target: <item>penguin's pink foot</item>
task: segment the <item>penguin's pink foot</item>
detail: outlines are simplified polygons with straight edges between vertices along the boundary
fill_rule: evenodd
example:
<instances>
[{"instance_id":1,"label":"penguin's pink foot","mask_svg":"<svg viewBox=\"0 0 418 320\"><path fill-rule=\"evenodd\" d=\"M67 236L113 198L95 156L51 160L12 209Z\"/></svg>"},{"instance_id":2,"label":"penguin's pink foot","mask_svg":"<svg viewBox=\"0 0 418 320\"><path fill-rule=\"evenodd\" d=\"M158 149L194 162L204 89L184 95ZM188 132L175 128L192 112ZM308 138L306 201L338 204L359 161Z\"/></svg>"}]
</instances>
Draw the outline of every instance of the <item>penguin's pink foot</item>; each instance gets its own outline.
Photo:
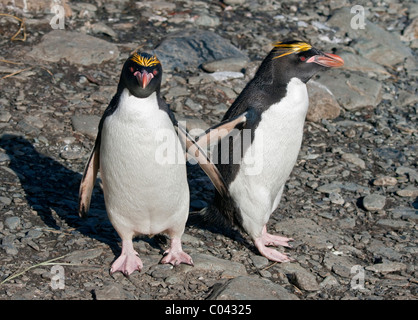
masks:
<instances>
[{"instance_id":1,"label":"penguin's pink foot","mask_svg":"<svg viewBox=\"0 0 418 320\"><path fill-rule=\"evenodd\" d=\"M112 265L110 272L112 274L118 271L122 272L126 277L136 270L141 271L143 264L141 260L138 256L138 254L133 248L132 241L127 240L122 242L122 252L120 256L116 259Z\"/></svg>"},{"instance_id":2,"label":"penguin's pink foot","mask_svg":"<svg viewBox=\"0 0 418 320\"><path fill-rule=\"evenodd\" d=\"M264 226L262 232L262 240L265 246L282 246L290 248L292 248L292 245L287 242L291 241L295 241L294 240L293 238L288 238L280 236L269 234L266 229L266 226Z\"/></svg>"},{"instance_id":3,"label":"penguin's pink foot","mask_svg":"<svg viewBox=\"0 0 418 320\"><path fill-rule=\"evenodd\" d=\"M256 247L259 251L261 255L272 261L281 262L286 262L293 261L295 260L289 257L285 254L281 253L278 251L274 249L268 248L265 246L264 241L262 237L261 237L254 240L254 243Z\"/></svg>"},{"instance_id":4,"label":"penguin's pink foot","mask_svg":"<svg viewBox=\"0 0 418 320\"><path fill-rule=\"evenodd\" d=\"M164 252L164 256L161 261L162 264L167 264L169 263L175 266L176 266L182 263L192 265L193 267L193 262L191 257L186 253L182 250L181 244L181 240L177 238L173 238L171 242L171 246L168 250Z\"/></svg>"}]
</instances>

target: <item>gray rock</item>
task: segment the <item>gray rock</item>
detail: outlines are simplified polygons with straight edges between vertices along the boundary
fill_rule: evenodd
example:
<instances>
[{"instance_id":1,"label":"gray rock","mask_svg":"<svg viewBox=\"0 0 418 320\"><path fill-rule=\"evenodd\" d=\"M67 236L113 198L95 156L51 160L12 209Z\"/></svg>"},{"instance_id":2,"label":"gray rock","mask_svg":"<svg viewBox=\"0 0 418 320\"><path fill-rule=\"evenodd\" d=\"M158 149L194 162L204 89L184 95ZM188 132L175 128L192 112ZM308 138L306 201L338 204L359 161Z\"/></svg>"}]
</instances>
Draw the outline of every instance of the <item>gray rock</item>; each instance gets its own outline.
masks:
<instances>
[{"instance_id":1,"label":"gray rock","mask_svg":"<svg viewBox=\"0 0 418 320\"><path fill-rule=\"evenodd\" d=\"M364 169L366 168L365 161L359 158L358 155L350 153L345 153L342 155L342 159L345 161L355 165L356 166L362 169Z\"/></svg>"},{"instance_id":2,"label":"gray rock","mask_svg":"<svg viewBox=\"0 0 418 320\"><path fill-rule=\"evenodd\" d=\"M316 190L322 193L326 193L328 194L333 193L337 193L341 191L341 190L340 186L334 183L329 183L331 184L326 184L319 187Z\"/></svg>"},{"instance_id":3,"label":"gray rock","mask_svg":"<svg viewBox=\"0 0 418 320\"><path fill-rule=\"evenodd\" d=\"M236 79L244 78L244 74L240 72L226 71L218 71L210 74L210 77L213 78L214 81L222 81Z\"/></svg>"},{"instance_id":4,"label":"gray rock","mask_svg":"<svg viewBox=\"0 0 418 320\"><path fill-rule=\"evenodd\" d=\"M324 288L338 286L340 285L338 281L334 276L330 275L329 275L319 284L321 288L322 287L326 287Z\"/></svg>"},{"instance_id":5,"label":"gray rock","mask_svg":"<svg viewBox=\"0 0 418 320\"><path fill-rule=\"evenodd\" d=\"M347 73L347 71L339 70L329 70L328 72L321 74L319 79L315 80L328 88L334 95L341 106L348 110L355 110L363 107L376 106L380 103L382 92L382 83L378 81L352 73Z\"/></svg>"},{"instance_id":6,"label":"gray rock","mask_svg":"<svg viewBox=\"0 0 418 320\"><path fill-rule=\"evenodd\" d=\"M249 61L246 57L233 57L235 58L230 58L212 61L207 62L202 64L202 67L204 71L211 72L224 71L241 72L245 67Z\"/></svg>"},{"instance_id":7,"label":"gray rock","mask_svg":"<svg viewBox=\"0 0 418 320\"><path fill-rule=\"evenodd\" d=\"M71 117L72 125L74 131L84 134L90 137L91 138L95 139L97 135L99 122L100 122L100 117L95 115L75 115Z\"/></svg>"},{"instance_id":8,"label":"gray rock","mask_svg":"<svg viewBox=\"0 0 418 320\"><path fill-rule=\"evenodd\" d=\"M0 122L8 122L11 118L11 113L7 111L2 111L4 110L0 111Z\"/></svg>"},{"instance_id":9,"label":"gray rock","mask_svg":"<svg viewBox=\"0 0 418 320\"><path fill-rule=\"evenodd\" d=\"M94 290L95 296L97 300L136 300L136 298L133 293L130 292L124 289L122 284L116 283L106 283L104 286L99 289Z\"/></svg>"},{"instance_id":10,"label":"gray rock","mask_svg":"<svg viewBox=\"0 0 418 320\"><path fill-rule=\"evenodd\" d=\"M345 201L343 197L338 193L334 192L331 192L328 197L329 197L330 201L335 204L342 205L346 202Z\"/></svg>"},{"instance_id":11,"label":"gray rock","mask_svg":"<svg viewBox=\"0 0 418 320\"><path fill-rule=\"evenodd\" d=\"M329 26L339 29L342 35L348 34L351 39L356 39L352 46L363 56L370 60L383 65L391 66L403 62L408 57L412 56L411 50L401 42L399 38L396 35L386 31L367 19L365 19L365 29L355 29L350 27L350 23L353 16L350 12L350 8L342 8L337 10L327 22Z\"/></svg>"},{"instance_id":12,"label":"gray rock","mask_svg":"<svg viewBox=\"0 0 418 320\"><path fill-rule=\"evenodd\" d=\"M28 231L25 237L25 238L30 239L36 239L40 238L43 234L44 233L40 230L34 229L32 229Z\"/></svg>"},{"instance_id":13,"label":"gray rock","mask_svg":"<svg viewBox=\"0 0 418 320\"><path fill-rule=\"evenodd\" d=\"M211 300L299 300L297 296L289 292L284 288L278 284L276 284L267 279L253 276L240 276L227 281L223 284L216 284L212 293L208 299Z\"/></svg>"},{"instance_id":14,"label":"gray rock","mask_svg":"<svg viewBox=\"0 0 418 320\"><path fill-rule=\"evenodd\" d=\"M17 255L18 253L18 249L15 243L16 239L17 238L13 235L7 235L9 236L4 236L2 239L2 247L6 252L6 254L11 255Z\"/></svg>"},{"instance_id":15,"label":"gray rock","mask_svg":"<svg viewBox=\"0 0 418 320\"><path fill-rule=\"evenodd\" d=\"M385 176L378 178L373 181L373 185L380 186L393 186L397 184L397 179L393 177L388 176Z\"/></svg>"},{"instance_id":16,"label":"gray rock","mask_svg":"<svg viewBox=\"0 0 418 320\"><path fill-rule=\"evenodd\" d=\"M371 194L364 197L362 203L364 208L368 211L376 211L381 210L384 208L386 201L386 197L381 195L375 194Z\"/></svg>"},{"instance_id":17,"label":"gray rock","mask_svg":"<svg viewBox=\"0 0 418 320\"><path fill-rule=\"evenodd\" d=\"M331 252L327 252L323 260L323 265L329 270L334 272L340 276L344 278L350 278L351 276L351 270L353 266L358 265L358 262L353 258L349 256L337 255Z\"/></svg>"},{"instance_id":18,"label":"gray rock","mask_svg":"<svg viewBox=\"0 0 418 320\"><path fill-rule=\"evenodd\" d=\"M215 27L219 25L220 24L220 20L218 17L204 14L203 14L198 17L194 21L196 25L206 27Z\"/></svg>"},{"instance_id":19,"label":"gray rock","mask_svg":"<svg viewBox=\"0 0 418 320\"><path fill-rule=\"evenodd\" d=\"M364 73L370 73L380 75L378 76L382 78L386 78L390 77L390 73L386 71L384 67L366 58L356 54L348 52L343 52L338 54L344 61L344 66L340 68L344 70L354 71L358 71Z\"/></svg>"},{"instance_id":20,"label":"gray rock","mask_svg":"<svg viewBox=\"0 0 418 320\"><path fill-rule=\"evenodd\" d=\"M215 33L210 31L205 31L193 29L188 29L172 34L162 41L154 51L163 65L164 70L172 71L176 68L183 70L194 70L204 63L209 61L220 60L228 58L240 58L249 59L246 55L228 41Z\"/></svg>"},{"instance_id":21,"label":"gray rock","mask_svg":"<svg viewBox=\"0 0 418 320\"><path fill-rule=\"evenodd\" d=\"M69 256L65 257L65 261L67 261L71 263L79 263L82 261L86 260L90 260L98 257L102 254L103 250L104 249L99 248L97 249L79 250L72 252Z\"/></svg>"},{"instance_id":22,"label":"gray rock","mask_svg":"<svg viewBox=\"0 0 418 320\"><path fill-rule=\"evenodd\" d=\"M399 175L407 175L409 179L410 182L418 182L418 172L415 170L414 169L402 166L401 166L397 168L396 169L396 173Z\"/></svg>"},{"instance_id":23,"label":"gray rock","mask_svg":"<svg viewBox=\"0 0 418 320\"><path fill-rule=\"evenodd\" d=\"M251 260L254 265L257 269L262 269L269 265L269 260L266 258L262 256L258 255L253 255L252 257L251 255Z\"/></svg>"},{"instance_id":24,"label":"gray rock","mask_svg":"<svg viewBox=\"0 0 418 320\"><path fill-rule=\"evenodd\" d=\"M245 0L224 0L223 2L227 5L241 5L245 3Z\"/></svg>"},{"instance_id":25,"label":"gray rock","mask_svg":"<svg viewBox=\"0 0 418 320\"><path fill-rule=\"evenodd\" d=\"M5 205L7 206L11 204L12 200L12 199L8 197L0 196L0 202ZM2 159L1 156L3 154L0 154L0 158L0 162L3 161L5 160L1 160ZM11 158L7 159L10 160L10 159ZM6 153L5 155L7 156Z\"/></svg>"},{"instance_id":26,"label":"gray rock","mask_svg":"<svg viewBox=\"0 0 418 320\"><path fill-rule=\"evenodd\" d=\"M377 264L376 264L369 266L368 266L364 269L377 273L386 273L397 272L406 270L407 266L405 264L398 262L385 262Z\"/></svg>"},{"instance_id":27,"label":"gray rock","mask_svg":"<svg viewBox=\"0 0 418 320\"><path fill-rule=\"evenodd\" d=\"M356 224L355 219L350 217L348 217L343 219L342 219L338 221L340 228L345 229L354 228Z\"/></svg>"},{"instance_id":28,"label":"gray rock","mask_svg":"<svg viewBox=\"0 0 418 320\"><path fill-rule=\"evenodd\" d=\"M307 291L316 291L320 289L315 277L313 274L296 263L285 263L280 265L280 269L290 278L290 282L297 286L300 289Z\"/></svg>"},{"instance_id":29,"label":"gray rock","mask_svg":"<svg viewBox=\"0 0 418 320\"><path fill-rule=\"evenodd\" d=\"M117 33L110 27L101 22L100 22L89 25L89 30L94 34L104 34L116 39L117 37Z\"/></svg>"},{"instance_id":30,"label":"gray rock","mask_svg":"<svg viewBox=\"0 0 418 320\"><path fill-rule=\"evenodd\" d=\"M337 100L329 89L325 86L316 81L311 80L307 84L308 93L309 97L309 107L307 115L307 120L315 122L319 122L323 119L334 119L340 115L341 109Z\"/></svg>"},{"instance_id":31,"label":"gray rock","mask_svg":"<svg viewBox=\"0 0 418 320\"><path fill-rule=\"evenodd\" d=\"M418 188L415 187L411 185L403 189L396 192L396 194L402 197L418 197Z\"/></svg>"},{"instance_id":32,"label":"gray rock","mask_svg":"<svg viewBox=\"0 0 418 320\"><path fill-rule=\"evenodd\" d=\"M19 217L13 216L11 217L7 217L4 222L4 225L11 230L15 230L19 228L21 224L21 219Z\"/></svg>"},{"instance_id":33,"label":"gray rock","mask_svg":"<svg viewBox=\"0 0 418 320\"><path fill-rule=\"evenodd\" d=\"M33 58L49 62L57 62L64 59L71 63L89 66L93 64L99 64L105 61L114 60L119 56L119 51L116 45L95 37L80 33L71 31L55 30L46 34L38 45L36 45L28 55Z\"/></svg>"},{"instance_id":34,"label":"gray rock","mask_svg":"<svg viewBox=\"0 0 418 320\"><path fill-rule=\"evenodd\" d=\"M399 208L395 208L392 210L392 214L393 218L398 219L400 218L405 219L410 219L417 220L418 218L418 210L413 208L405 207L401 207Z\"/></svg>"},{"instance_id":35,"label":"gray rock","mask_svg":"<svg viewBox=\"0 0 418 320\"><path fill-rule=\"evenodd\" d=\"M404 229L406 229L412 227L412 223L406 221L391 219L379 219L381 220L377 221L377 224L383 227L395 230Z\"/></svg>"},{"instance_id":36,"label":"gray rock","mask_svg":"<svg viewBox=\"0 0 418 320\"><path fill-rule=\"evenodd\" d=\"M180 271L187 272L199 269L199 270L212 271L221 271L229 273L227 274L242 275L246 275L247 272L243 264L237 262L233 262L229 260L221 259L207 254L203 254L199 253L200 254L194 254L193 257L194 267L188 265L182 264L177 267Z\"/></svg>"}]
</instances>

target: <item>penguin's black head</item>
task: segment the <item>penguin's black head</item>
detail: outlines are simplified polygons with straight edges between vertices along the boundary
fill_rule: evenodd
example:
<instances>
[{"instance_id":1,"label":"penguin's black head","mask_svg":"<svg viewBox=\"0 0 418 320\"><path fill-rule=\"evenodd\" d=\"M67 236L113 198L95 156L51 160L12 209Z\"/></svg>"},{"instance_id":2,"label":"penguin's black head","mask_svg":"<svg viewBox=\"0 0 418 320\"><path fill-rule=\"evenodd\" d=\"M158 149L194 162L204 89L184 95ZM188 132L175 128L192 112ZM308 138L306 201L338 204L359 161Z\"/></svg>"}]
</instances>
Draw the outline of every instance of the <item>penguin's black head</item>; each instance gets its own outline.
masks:
<instances>
[{"instance_id":1,"label":"penguin's black head","mask_svg":"<svg viewBox=\"0 0 418 320\"><path fill-rule=\"evenodd\" d=\"M162 79L162 67L160 62L156 56L147 53L135 52L126 61L123 67L120 81L122 85L128 89L131 94L139 98L145 98L149 96L155 91L159 91Z\"/></svg>"},{"instance_id":2,"label":"penguin's black head","mask_svg":"<svg viewBox=\"0 0 418 320\"><path fill-rule=\"evenodd\" d=\"M277 42L274 46L274 48L269 55L274 71L274 76L286 83L292 78L298 78L305 83L314 75L321 70L333 67L341 67L344 63L343 59L337 55L329 53L325 53L313 47L309 44L305 42L292 40L292 41Z\"/></svg>"}]
</instances>

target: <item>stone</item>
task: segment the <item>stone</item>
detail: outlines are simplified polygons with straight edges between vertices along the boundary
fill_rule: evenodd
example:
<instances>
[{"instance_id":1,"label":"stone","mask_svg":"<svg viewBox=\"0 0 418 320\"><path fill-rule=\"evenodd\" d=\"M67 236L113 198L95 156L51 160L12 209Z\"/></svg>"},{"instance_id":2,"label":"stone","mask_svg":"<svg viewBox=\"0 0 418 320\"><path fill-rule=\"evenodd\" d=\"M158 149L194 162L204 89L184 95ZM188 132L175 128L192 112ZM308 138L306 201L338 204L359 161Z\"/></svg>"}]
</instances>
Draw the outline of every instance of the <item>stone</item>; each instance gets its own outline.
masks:
<instances>
[{"instance_id":1,"label":"stone","mask_svg":"<svg viewBox=\"0 0 418 320\"><path fill-rule=\"evenodd\" d=\"M220 71L212 73L209 75L216 81L222 81L236 79L244 78L244 74L240 72L224 71Z\"/></svg>"},{"instance_id":2,"label":"stone","mask_svg":"<svg viewBox=\"0 0 418 320\"><path fill-rule=\"evenodd\" d=\"M327 87L336 98L339 104L344 108L348 110L354 110L366 107L374 107L378 105L382 98L382 83L378 81L353 73L337 69L335 70L330 70L320 75L319 80L317 77L316 81Z\"/></svg>"},{"instance_id":3,"label":"stone","mask_svg":"<svg viewBox=\"0 0 418 320\"><path fill-rule=\"evenodd\" d=\"M396 192L396 194L402 197L418 197L418 188L415 187L411 185L403 189Z\"/></svg>"},{"instance_id":4,"label":"stone","mask_svg":"<svg viewBox=\"0 0 418 320\"><path fill-rule=\"evenodd\" d=\"M316 280L316 278L313 274L302 267L296 263L288 263L290 264L285 263L285 264L280 265L280 269L290 278L290 282L297 286L299 289L307 291L318 291L320 288Z\"/></svg>"},{"instance_id":5,"label":"stone","mask_svg":"<svg viewBox=\"0 0 418 320\"><path fill-rule=\"evenodd\" d=\"M404 41L412 41L418 39L418 18L414 18L410 24L404 29L403 34L401 37L401 40Z\"/></svg>"},{"instance_id":6,"label":"stone","mask_svg":"<svg viewBox=\"0 0 418 320\"><path fill-rule=\"evenodd\" d=\"M2 111L4 110L0 111L0 122L8 122L11 118L11 113L7 111Z\"/></svg>"},{"instance_id":7,"label":"stone","mask_svg":"<svg viewBox=\"0 0 418 320\"><path fill-rule=\"evenodd\" d=\"M202 69L206 71L207 72L230 71L235 72L241 72L245 67L249 61L246 57L236 57L232 58L229 58L218 60L206 62L202 64Z\"/></svg>"},{"instance_id":8,"label":"stone","mask_svg":"<svg viewBox=\"0 0 418 320\"><path fill-rule=\"evenodd\" d=\"M180 271L187 272L195 270L216 271L228 272L228 274L242 275L246 275L247 273L246 269L243 264L240 263L218 258L207 254L198 253L193 255L194 267L188 265L182 264L177 267Z\"/></svg>"},{"instance_id":9,"label":"stone","mask_svg":"<svg viewBox=\"0 0 418 320\"><path fill-rule=\"evenodd\" d=\"M17 255L18 253L18 249L15 243L16 237L13 235L7 235L2 238L1 246L6 252L6 254L11 255Z\"/></svg>"},{"instance_id":10,"label":"stone","mask_svg":"<svg viewBox=\"0 0 418 320\"><path fill-rule=\"evenodd\" d=\"M210 300L299 300L297 296L289 292L281 286L267 279L253 276L240 276L229 280L222 284L215 284L212 294L207 298Z\"/></svg>"},{"instance_id":11,"label":"stone","mask_svg":"<svg viewBox=\"0 0 418 320\"><path fill-rule=\"evenodd\" d=\"M86 260L91 260L98 257L103 253L103 249L99 248L96 249L80 250L79 250L72 252L69 256L65 257L65 261L67 261L71 263L79 263Z\"/></svg>"},{"instance_id":12,"label":"stone","mask_svg":"<svg viewBox=\"0 0 418 320\"><path fill-rule=\"evenodd\" d=\"M385 68L379 64L359 55L349 52L342 52L337 54L344 60L344 65L340 68L344 70L355 71L365 73L370 73L378 75L383 78L387 78L391 76L389 72Z\"/></svg>"},{"instance_id":13,"label":"stone","mask_svg":"<svg viewBox=\"0 0 418 320\"><path fill-rule=\"evenodd\" d=\"M194 21L197 26L210 27L215 27L219 25L220 24L220 20L218 17L210 15L203 14L199 16Z\"/></svg>"},{"instance_id":14,"label":"stone","mask_svg":"<svg viewBox=\"0 0 418 320\"><path fill-rule=\"evenodd\" d=\"M338 286L340 285L338 281L334 276L330 275L329 275L319 284L321 288L322 287L326 287L324 288Z\"/></svg>"},{"instance_id":15,"label":"stone","mask_svg":"<svg viewBox=\"0 0 418 320\"><path fill-rule=\"evenodd\" d=\"M406 229L411 227L412 225L413 224L407 221L391 219L379 219L381 220L377 221L377 225L387 228L395 230Z\"/></svg>"},{"instance_id":16,"label":"stone","mask_svg":"<svg viewBox=\"0 0 418 320\"><path fill-rule=\"evenodd\" d=\"M258 255L253 255L252 257L251 255L251 260L254 266L258 269L262 269L268 266L269 264L269 260L266 258L262 256Z\"/></svg>"},{"instance_id":17,"label":"stone","mask_svg":"<svg viewBox=\"0 0 418 320\"><path fill-rule=\"evenodd\" d=\"M373 264L375 265L368 266L364 269L377 273L386 273L397 272L406 270L407 266L405 264L398 262L382 262L384 263Z\"/></svg>"},{"instance_id":18,"label":"stone","mask_svg":"<svg viewBox=\"0 0 418 320\"><path fill-rule=\"evenodd\" d=\"M363 207L368 211L375 211L382 210L384 207L386 203L386 197L381 195L375 194L371 194L364 197L362 203Z\"/></svg>"},{"instance_id":19,"label":"stone","mask_svg":"<svg viewBox=\"0 0 418 320\"><path fill-rule=\"evenodd\" d=\"M346 202L345 201L343 197L338 193L334 192L331 192L328 196L331 202L335 204L342 205Z\"/></svg>"},{"instance_id":20,"label":"stone","mask_svg":"<svg viewBox=\"0 0 418 320\"><path fill-rule=\"evenodd\" d=\"M339 29L339 33L344 36L347 34L351 39L355 39L357 41L353 41L352 47L359 52L359 54L376 63L387 66L392 66L402 62L408 57L412 56L411 50L401 42L399 38L394 34L387 31L381 28L367 19L365 19L365 29L358 29L350 28L351 20L353 16L350 12L350 8L342 8L335 11L331 17L326 23L331 27Z\"/></svg>"},{"instance_id":21,"label":"stone","mask_svg":"<svg viewBox=\"0 0 418 320\"><path fill-rule=\"evenodd\" d=\"M106 283L99 289L95 289L94 292L96 300L136 300L136 298L133 293L132 293L128 291L123 288L122 284L116 283Z\"/></svg>"},{"instance_id":22,"label":"stone","mask_svg":"<svg viewBox=\"0 0 418 320\"><path fill-rule=\"evenodd\" d=\"M358 263L353 257L342 255L336 255L331 252L327 252L323 260L323 265L329 270L334 272L340 276L344 278L351 278L351 270L353 266L358 265Z\"/></svg>"},{"instance_id":23,"label":"stone","mask_svg":"<svg viewBox=\"0 0 418 320\"><path fill-rule=\"evenodd\" d=\"M91 138L95 139L97 135L99 122L100 122L100 117L95 115L75 115L71 117L72 126L74 131L84 134L90 137Z\"/></svg>"},{"instance_id":24,"label":"stone","mask_svg":"<svg viewBox=\"0 0 418 320\"><path fill-rule=\"evenodd\" d=\"M396 168L396 173L399 175L407 175L409 179L410 182L418 182L418 172L415 170L414 169L402 166Z\"/></svg>"},{"instance_id":25,"label":"stone","mask_svg":"<svg viewBox=\"0 0 418 320\"><path fill-rule=\"evenodd\" d=\"M13 216L11 217L7 217L4 222L4 225L11 230L15 230L19 228L21 224L21 219L19 217Z\"/></svg>"},{"instance_id":26,"label":"stone","mask_svg":"<svg viewBox=\"0 0 418 320\"><path fill-rule=\"evenodd\" d=\"M362 169L364 169L366 168L365 161L361 159L355 154L348 153L344 153L342 156L342 160L343 160L349 163L353 164L358 167Z\"/></svg>"},{"instance_id":27,"label":"stone","mask_svg":"<svg viewBox=\"0 0 418 320\"><path fill-rule=\"evenodd\" d=\"M341 187L338 185L334 183L329 183L331 184L326 184L319 187L316 190L322 193L330 194L331 193L337 193L341 191Z\"/></svg>"},{"instance_id":28,"label":"stone","mask_svg":"<svg viewBox=\"0 0 418 320\"><path fill-rule=\"evenodd\" d=\"M119 51L116 45L95 37L73 31L55 30L44 35L40 43L36 45L28 55L32 58L48 62L57 62L63 59L67 60L69 63L87 66L98 64L106 61L115 60L119 55Z\"/></svg>"},{"instance_id":29,"label":"stone","mask_svg":"<svg viewBox=\"0 0 418 320\"><path fill-rule=\"evenodd\" d=\"M195 29L186 29L179 32L173 33L163 40L156 48L153 53L157 55L162 64L164 70L169 72L178 69L184 71L197 69L203 63L216 60L220 60L228 58L242 58L249 59L246 55L228 41L215 33L211 31L207 31Z\"/></svg>"},{"instance_id":30,"label":"stone","mask_svg":"<svg viewBox=\"0 0 418 320\"><path fill-rule=\"evenodd\" d=\"M388 176L385 176L378 178L373 181L373 185L378 186L393 186L397 184L397 179L393 177Z\"/></svg>"},{"instance_id":31,"label":"stone","mask_svg":"<svg viewBox=\"0 0 418 320\"><path fill-rule=\"evenodd\" d=\"M12 199L7 197L1 196L0 197L0 202L5 205L7 206L11 204L12 200ZM2 161L1 158L2 153L1 155L0 153L0 162ZM10 161L10 158L9 159Z\"/></svg>"},{"instance_id":32,"label":"stone","mask_svg":"<svg viewBox=\"0 0 418 320\"><path fill-rule=\"evenodd\" d=\"M307 121L319 122L323 119L335 119L340 115L341 109L337 100L332 93L327 87L316 81L311 80L307 83L307 87L309 99L309 107L307 115Z\"/></svg>"}]
</instances>

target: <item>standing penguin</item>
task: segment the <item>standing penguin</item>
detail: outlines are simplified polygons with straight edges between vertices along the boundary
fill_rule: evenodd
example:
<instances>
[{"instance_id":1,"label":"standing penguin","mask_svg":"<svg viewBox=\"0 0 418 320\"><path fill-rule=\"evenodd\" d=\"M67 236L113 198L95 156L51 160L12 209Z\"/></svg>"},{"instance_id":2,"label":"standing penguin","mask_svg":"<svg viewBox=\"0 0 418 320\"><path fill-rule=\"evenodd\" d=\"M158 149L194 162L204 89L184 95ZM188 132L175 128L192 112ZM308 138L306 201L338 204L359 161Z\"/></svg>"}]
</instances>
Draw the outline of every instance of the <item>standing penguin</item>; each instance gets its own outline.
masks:
<instances>
[{"instance_id":1,"label":"standing penguin","mask_svg":"<svg viewBox=\"0 0 418 320\"><path fill-rule=\"evenodd\" d=\"M214 200L204 213L204 217L212 220L222 214L230 223L234 223L250 235L256 247L262 255L273 261L283 262L291 260L288 256L266 246L279 246L291 247L288 243L291 239L267 233L266 225L272 212L278 207L285 184L296 162L301 145L305 118L308 110L308 97L306 83L314 74L330 67L338 67L344 64L340 56L323 52L302 41L286 41L277 43L261 64L255 76L247 85L223 117L223 122L246 112L246 123L238 134L222 139L219 144L225 143L230 146L225 153L225 148L218 148L218 169L225 181L230 197L223 197L216 191Z\"/></svg>"},{"instance_id":2,"label":"standing penguin","mask_svg":"<svg viewBox=\"0 0 418 320\"><path fill-rule=\"evenodd\" d=\"M171 244L161 262L176 265L182 263L193 265L191 257L182 250L181 241L189 211L189 192L184 153L179 137L184 138L185 148L193 150L203 170L208 174L220 194L227 194L226 187L216 167L209 161L199 161L208 159L183 128L179 126L172 112L160 96L160 89L162 78L162 66L157 57L146 53L136 52L127 59L122 70L116 94L105 111L99 125L98 133L93 150L85 168L80 187L79 200L79 215L85 217L89 209L92 191L100 167L105 203L109 219L122 240L122 253L114 262L111 268L111 273L120 271L127 275L142 268L143 264L133 247L132 238L139 234L151 235L165 232L171 237ZM166 137L168 144L180 146L180 150L175 147L167 148L166 152L172 151L176 154L168 155L167 159L156 159L163 154L161 137ZM175 161L182 157L184 161Z\"/></svg>"}]
</instances>

